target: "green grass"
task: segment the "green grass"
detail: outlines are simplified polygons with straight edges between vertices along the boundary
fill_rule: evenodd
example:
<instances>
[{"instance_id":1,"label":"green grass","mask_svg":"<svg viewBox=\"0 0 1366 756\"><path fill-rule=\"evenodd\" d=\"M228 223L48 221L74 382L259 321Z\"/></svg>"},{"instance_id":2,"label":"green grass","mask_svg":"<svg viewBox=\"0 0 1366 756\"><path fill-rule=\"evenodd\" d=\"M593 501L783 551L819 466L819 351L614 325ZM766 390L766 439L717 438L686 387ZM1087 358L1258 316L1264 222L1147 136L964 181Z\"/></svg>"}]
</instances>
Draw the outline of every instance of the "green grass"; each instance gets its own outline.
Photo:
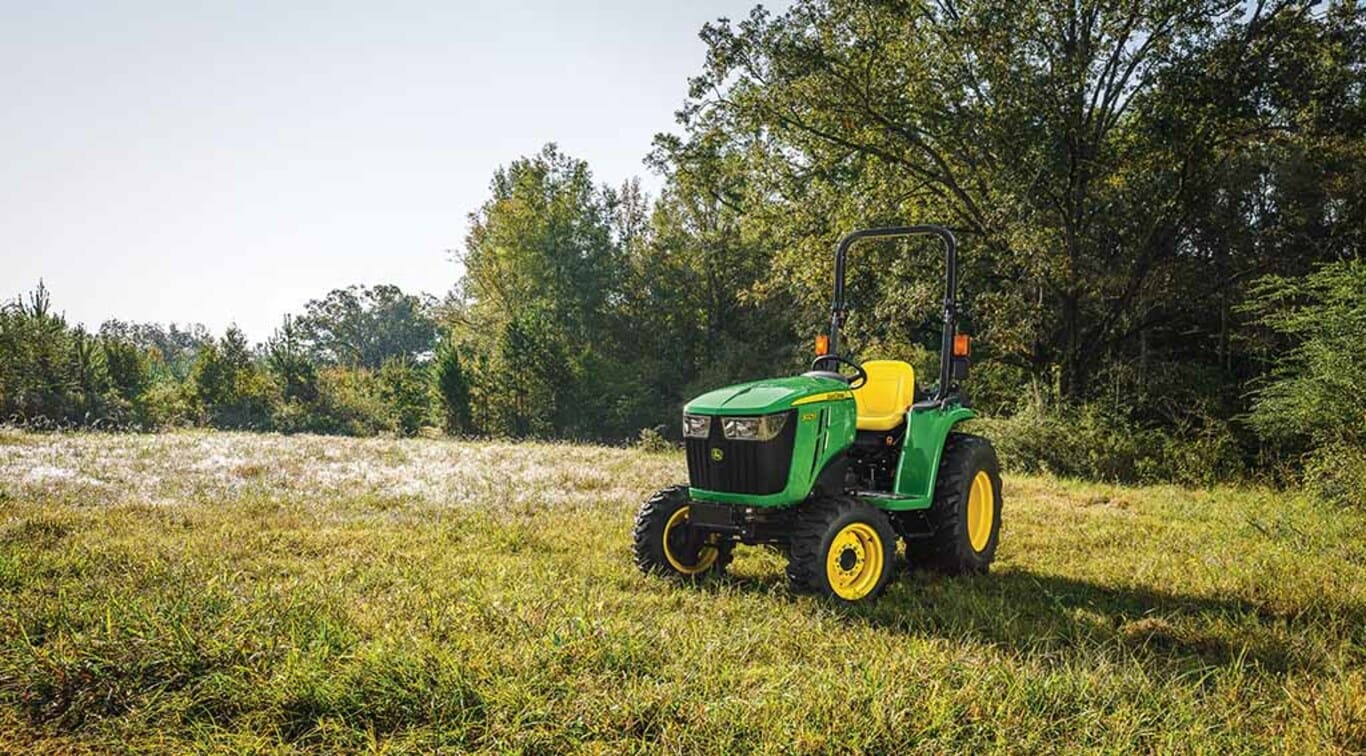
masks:
<instances>
[{"instance_id":1,"label":"green grass","mask_svg":"<svg viewBox=\"0 0 1366 756\"><path fill-rule=\"evenodd\" d=\"M638 751L642 752L1068 750L1361 752L1366 745L1366 517L1282 493L1247 489L1120 488L1031 477L1007 477L1003 541L991 575L960 580L909 572L872 608L847 611L786 591L780 558L764 549L740 549L730 578L692 586L640 575L631 564L628 531L636 505L650 490L684 477L682 456L572 445L342 439L191 432L157 436L0 434L0 751L359 750Z\"/></svg>"}]
</instances>

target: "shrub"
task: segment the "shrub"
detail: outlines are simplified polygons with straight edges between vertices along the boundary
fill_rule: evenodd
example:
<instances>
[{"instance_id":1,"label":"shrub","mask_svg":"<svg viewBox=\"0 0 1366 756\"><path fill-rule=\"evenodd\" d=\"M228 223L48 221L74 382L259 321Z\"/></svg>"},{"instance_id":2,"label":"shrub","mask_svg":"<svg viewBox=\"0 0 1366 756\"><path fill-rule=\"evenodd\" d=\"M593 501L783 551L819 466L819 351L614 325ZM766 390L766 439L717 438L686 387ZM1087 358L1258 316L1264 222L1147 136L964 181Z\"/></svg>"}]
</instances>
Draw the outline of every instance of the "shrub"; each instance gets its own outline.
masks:
<instances>
[{"instance_id":1,"label":"shrub","mask_svg":"<svg viewBox=\"0 0 1366 756\"><path fill-rule=\"evenodd\" d=\"M430 373L406 357L396 357L387 359L379 371L379 382L381 395L386 403L392 429L405 436L415 436L419 429L428 424L431 418L431 394Z\"/></svg>"},{"instance_id":2,"label":"shrub","mask_svg":"<svg viewBox=\"0 0 1366 756\"><path fill-rule=\"evenodd\" d=\"M1332 501L1362 503L1361 484L1366 481L1366 366L1366 272L1366 259L1331 263L1300 279L1270 277L1260 280L1246 309L1281 339L1290 343L1290 348L1276 350L1272 378L1258 390L1248 421L1262 438L1283 448L1309 449L1302 478L1309 489Z\"/></svg>"},{"instance_id":3,"label":"shrub","mask_svg":"<svg viewBox=\"0 0 1366 756\"><path fill-rule=\"evenodd\" d=\"M130 341L106 335L98 338L110 386L124 401L133 402L146 390L151 381L151 367L148 355Z\"/></svg>"},{"instance_id":4,"label":"shrub","mask_svg":"<svg viewBox=\"0 0 1366 756\"><path fill-rule=\"evenodd\" d=\"M62 316L53 312L46 288L40 283L27 299L17 299L0 307L0 414L5 420L54 427L95 420L88 403L94 376L90 358L96 356L89 350L82 351L78 341L85 335L70 327Z\"/></svg>"},{"instance_id":5,"label":"shrub","mask_svg":"<svg viewBox=\"0 0 1366 756\"><path fill-rule=\"evenodd\" d=\"M1313 495L1325 501L1339 505L1366 508L1366 449L1359 445L1343 443L1333 443L1318 448L1308 456L1303 473L1305 488Z\"/></svg>"},{"instance_id":6,"label":"shrub","mask_svg":"<svg viewBox=\"0 0 1366 756\"><path fill-rule=\"evenodd\" d=\"M391 429L385 403L373 374L366 369L328 368L318 372L318 401L310 406L306 421L300 429L318 433L370 436Z\"/></svg>"},{"instance_id":7,"label":"shrub","mask_svg":"<svg viewBox=\"0 0 1366 756\"><path fill-rule=\"evenodd\" d=\"M466 433L472 430L470 407L470 385L469 380L461 364L458 347L448 339L443 339L436 350L433 366L433 383L437 400L446 432L452 434Z\"/></svg>"},{"instance_id":8,"label":"shrub","mask_svg":"<svg viewBox=\"0 0 1366 756\"><path fill-rule=\"evenodd\" d=\"M667 452L675 450L677 446L666 438L663 432L663 426L641 429L636 439L632 444L633 448L652 453Z\"/></svg>"},{"instance_id":9,"label":"shrub","mask_svg":"<svg viewBox=\"0 0 1366 756\"><path fill-rule=\"evenodd\" d=\"M1237 480L1246 477L1248 472L1243 448L1229 423L1212 417L1204 417L1198 427L1189 424L1170 432L1149 431L1161 439L1155 455L1141 460L1138 470L1138 479L1144 481L1171 481L1182 485L1209 487L1223 481Z\"/></svg>"},{"instance_id":10,"label":"shrub","mask_svg":"<svg viewBox=\"0 0 1366 756\"><path fill-rule=\"evenodd\" d=\"M171 380L161 380L152 382L133 404L137 424L145 430L151 430L191 425L194 415L193 402L186 387Z\"/></svg>"},{"instance_id":11,"label":"shrub","mask_svg":"<svg viewBox=\"0 0 1366 756\"><path fill-rule=\"evenodd\" d=\"M1242 452L1230 427L1221 421L1206 418L1197 428L1192 423L1170 431L1141 427L1117 411L1095 404L1071 406L1046 403L1036 398L1028 401L1012 416L975 419L970 429L991 438L1006 470L1121 482L1175 482L1188 485L1209 485L1238 476L1243 473Z\"/></svg>"},{"instance_id":12,"label":"shrub","mask_svg":"<svg viewBox=\"0 0 1366 756\"><path fill-rule=\"evenodd\" d=\"M202 349L191 375L194 393L203 420L218 428L263 430L270 428L272 411L280 402L279 389L252 360L244 334L233 326L218 343L207 345Z\"/></svg>"},{"instance_id":13,"label":"shrub","mask_svg":"<svg viewBox=\"0 0 1366 756\"><path fill-rule=\"evenodd\" d=\"M295 409L286 411L285 414L291 414L296 410L301 411L304 404L316 401L318 393L316 368L305 353L299 339L298 330L291 317L286 316L281 326L265 345L265 365L280 388L285 402L294 405Z\"/></svg>"}]
</instances>

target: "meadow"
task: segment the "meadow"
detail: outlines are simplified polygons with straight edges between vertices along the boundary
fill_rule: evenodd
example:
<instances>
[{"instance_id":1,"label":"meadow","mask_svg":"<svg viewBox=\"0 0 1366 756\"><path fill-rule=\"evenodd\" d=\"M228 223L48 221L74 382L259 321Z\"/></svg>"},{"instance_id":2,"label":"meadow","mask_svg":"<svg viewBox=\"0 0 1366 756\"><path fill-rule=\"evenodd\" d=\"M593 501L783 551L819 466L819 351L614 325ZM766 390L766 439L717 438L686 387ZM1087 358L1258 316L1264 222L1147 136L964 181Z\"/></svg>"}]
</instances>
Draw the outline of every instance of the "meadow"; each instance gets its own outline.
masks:
<instances>
[{"instance_id":1,"label":"meadow","mask_svg":"<svg viewBox=\"0 0 1366 756\"><path fill-rule=\"evenodd\" d=\"M964 751L1366 752L1366 516L1289 492L1251 488L1118 487L1037 476L1006 476L1002 547L991 575L951 579L908 569L875 606L846 611L787 591L777 553L742 547L728 577L693 586L640 575L631 562L629 531L635 508L651 490L686 478L682 454L568 444L259 435L202 431L148 435L0 432L0 750L12 752L315 751L908 752Z\"/></svg>"}]
</instances>

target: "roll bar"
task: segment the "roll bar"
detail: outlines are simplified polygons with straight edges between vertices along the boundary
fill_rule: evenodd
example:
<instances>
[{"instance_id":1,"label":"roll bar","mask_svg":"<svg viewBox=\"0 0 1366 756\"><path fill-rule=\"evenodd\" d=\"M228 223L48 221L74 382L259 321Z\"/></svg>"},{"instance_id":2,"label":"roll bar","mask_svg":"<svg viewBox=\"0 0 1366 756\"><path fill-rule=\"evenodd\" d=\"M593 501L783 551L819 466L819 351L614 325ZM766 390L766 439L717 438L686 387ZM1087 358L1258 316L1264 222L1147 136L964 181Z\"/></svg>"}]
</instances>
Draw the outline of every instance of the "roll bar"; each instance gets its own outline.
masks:
<instances>
[{"instance_id":1,"label":"roll bar","mask_svg":"<svg viewBox=\"0 0 1366 756\"><path fill-rule=\"evenodd\" d=\"M948 229L938 225L925 224L921 225L881 227L857 230L844 237L838 244L835 255L835 270L832 312L829 334L829 354L839 355L839 332L845 321L847 310L845 303L845 261L848 250L858 241L873 238L891 238L921 235L935 235L943 241L946 249L946 281L944 301L944 321L941 348L941 361L938 392L933 400L941 401L948 397L952 372L953 346L957 323L956 286L957 278L956 239Z\"/></svg>"}]
</instances>

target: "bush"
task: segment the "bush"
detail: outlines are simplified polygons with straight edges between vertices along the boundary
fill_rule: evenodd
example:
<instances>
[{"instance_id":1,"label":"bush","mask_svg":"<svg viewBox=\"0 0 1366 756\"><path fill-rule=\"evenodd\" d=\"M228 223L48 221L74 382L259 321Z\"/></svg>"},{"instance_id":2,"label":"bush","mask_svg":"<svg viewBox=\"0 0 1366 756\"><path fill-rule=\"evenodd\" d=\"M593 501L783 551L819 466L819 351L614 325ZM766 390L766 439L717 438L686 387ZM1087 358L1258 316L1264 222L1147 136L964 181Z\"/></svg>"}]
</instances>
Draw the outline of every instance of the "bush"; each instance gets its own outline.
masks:
<instances>
[{"instance_id":1,"label":"bush","mask_svg":"<svg viewBox=\"0 0 1366 756\"><path fill-rule=\"evenodd\" d=\"M374 376L370 371L362 369L331 368L319 371L318 378L319 399L310 409L306 429L312 432L364 436L370 436L391 429L386 406Z\"/></svg>"},{"instance_id":2,"label":"bush","mask_svg":"<svg viewBox=\"0 0 1366 756\"><path fill-rule=\"evenodd\" d=\"M1316 449L1307 459L1303 473L1305 488L1313 495L1325 501L1338 505L1366 508L1366 450L1360 446L1346 443L1334 443Z\"/></svg>"},{"instance_id":3,"label":"bush","mask_svg":"<svg viewBox=\"0 0 1366 756\"><path fill-rule=\"evenodd\" d=\"M452 434L462 434L472 430L470 407L470 388L469 379L461 365L458 347L448 338L444 338L437 347L433 368L433 384L446 432Z\"/></svg>"},{"instance_id":4,"label":"bush","mask_svg":"<svg viewBox=\"0 0 1366 756\"><path fill-rule=\"evenodd\" d=\"M138 425L145 430L153 430L190 425L194 417L194 412L191 398L183 385L169 380L153 381L139 396L134 403L134 412Z\"/></svg>"},{"instance_id":5,"label":"bush","mask_svg":"<svg viewBox=\"0 0 1366 756\"><path fill-rule=\"evenodd\" d=\"M1198 428L1191 424L1171 431L1140 427L1122 414L1095 404L1075 406L1058 405L1030 399L1015 415L974 420L970 429L991 439L1006 470L1028 473L1047 473L1059 476L1120 482L1174 482L1186 485L1209 485L1243 474L1242 451L1229 425L1208 417Z\"/></svg>"},{"instance_id":6,"label":"bush","mask_svg":"<svg viewBox=\"0 0 1366 756\"><path fill-rule=\"evenodd\" d=\"M1262 438L1282 448L1309 450L1301 477L1308 489L1329 500L1360 505L1363 499L1362 486L1366 481L1366 375L1366 285L1366 260L1331 263L1300 279L1271 277L1260 280L1246 309L1290 347L1275 349L1274 375L1258 392L1248 421Z\"/></svg>"},{"instance_id":7,"label":"bush","mask_svg":"<svg viewBox=\"0 0 1366 756\"><path fill-rule=\"evenodd\" d=\"M203 420L217 428L265 430L270 428L273 409L281 402L278 386L252 360L245 336L233 326L217 344L206 345L202 350L191 376L194 394Z\"/></svg>"},{"instance_id":8,"label":"bush","mask_svg":"<svg viewBox=\"0 0 1366 756\"><path fill-rule=\"evenodd\" d=\"M407 358L398 357L386 360L379 373L380 392L387 406L387 413L390 419L389 426L403 436L412 436L430 422L432 413L430 373Z\"/></svg>"},{"instance_id":9,"label":"bush","mask_svg":"<svg viewBox=\"0 0 1366 756\"><path fill-rule=\"evenodd\" d=\"M637 439L632 443L633 448L652 453L667 452L675 450L677 446L666 438L663 432L663 426L652 428L644 428L640 430Z\"/></svg>"},{"instance_id":10,"label":"bush","mask_svg":"<svg viewBox=\"0 0 1366 756\"><path fill-rule=\"evenodd\" d=\"M1013 415L976 421L972 429L991 438L1005 469L1028 473L1047 473L1067 477L1082 477L1112 480L1131 480L1137 478L1137 460L1141 455L1141 438L1133 434L1117 431L1114 423L1090 406L1081 411L1057 411L1039 403L1030 403Z\"/></svg>"},{"instance_id":11,"label":"bush","mask_svg":"<svg viewBox=\"0 0 1366 756\"><path fill-rule=\"evenodd\" d=\"M1156 455L1141 460L1138 469L1138 479L1142 481L1168 481L1187 486L1209 487L1218 483L1246 478L1248 471L1244 450L1230 424L1212 417L1204 417L1198 427L1188 424L1172 432L1147 431L1160 438L1161 444Z\"/></svg>"},{"instance_id":12,"label":"bush","mask_svg":"<svg viewBox=\"0 0 1366 756\"><path fill-rule=\"evenodd\" d=\"M275 406L272 420L275 428L284 433L307 432L334 435L372 436L381 433L416 434L431 420L432 404L430 373L428 369L406 360L394 359L378 371L361 368L334 367L321 369L312 383L316 394L311 402L288 397Z\"/></svg>"}]
</instances>

